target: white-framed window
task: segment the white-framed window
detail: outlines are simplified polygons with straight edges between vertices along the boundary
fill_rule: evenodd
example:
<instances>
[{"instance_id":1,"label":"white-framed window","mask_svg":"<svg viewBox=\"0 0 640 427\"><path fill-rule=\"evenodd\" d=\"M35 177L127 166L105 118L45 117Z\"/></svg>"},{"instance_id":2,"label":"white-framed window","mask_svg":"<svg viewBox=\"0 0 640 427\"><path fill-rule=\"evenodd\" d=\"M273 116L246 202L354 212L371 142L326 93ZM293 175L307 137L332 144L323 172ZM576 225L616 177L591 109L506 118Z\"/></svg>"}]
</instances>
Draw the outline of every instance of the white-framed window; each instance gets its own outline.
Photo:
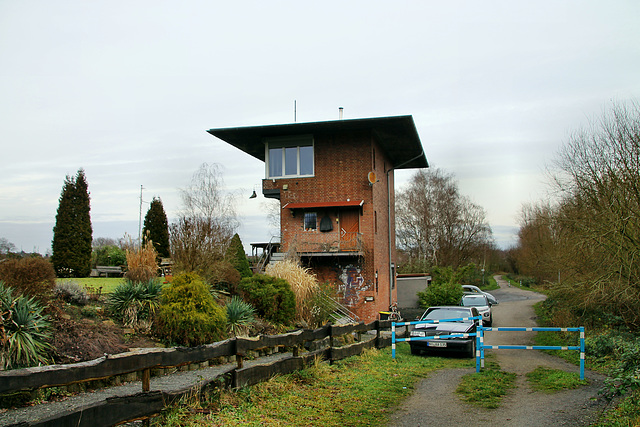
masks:
<instances>
[{"instance_id":1,"label":"white-framed window","mask_svg":"<svg viewBox=\"0 0 640 427\"><path fill-rule=\"evenodd\" d=\"M310 231L312 230L316 230L317 228L317 212L305 212L304 215L304 230Z\"/></svg>"},{"instance_id":2,"label":"white-framed window","mask_svg":"<svg viewBox=\"0 0 640 427\"><path fill-rule=\"evenodd\" d=\"M314 149L313 138L309 135L300 136L281 138L271 138L267 140L265 145L266 153L266 176L271 179L278 178L301 177L314 176Z\"/></svg>"}]
</instances>

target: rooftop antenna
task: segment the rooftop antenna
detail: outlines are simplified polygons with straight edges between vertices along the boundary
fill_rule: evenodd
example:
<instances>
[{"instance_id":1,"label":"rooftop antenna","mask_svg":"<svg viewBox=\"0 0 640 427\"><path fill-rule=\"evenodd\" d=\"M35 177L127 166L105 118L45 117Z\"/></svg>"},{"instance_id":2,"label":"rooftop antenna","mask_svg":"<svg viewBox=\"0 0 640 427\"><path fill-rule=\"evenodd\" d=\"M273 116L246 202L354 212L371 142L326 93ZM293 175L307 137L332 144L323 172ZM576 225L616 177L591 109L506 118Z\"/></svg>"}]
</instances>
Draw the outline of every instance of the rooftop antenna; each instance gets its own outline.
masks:
<instances>
[{"instance_id":1,"label":"rooftop antenna","mask_svg":"<svg viewBox=\"0 0 640 427\"><path fill-rule=\"evenodd\" d=\"M297 100L294 100L294 123L297 122Z\"/></svg>"}]
</instances>

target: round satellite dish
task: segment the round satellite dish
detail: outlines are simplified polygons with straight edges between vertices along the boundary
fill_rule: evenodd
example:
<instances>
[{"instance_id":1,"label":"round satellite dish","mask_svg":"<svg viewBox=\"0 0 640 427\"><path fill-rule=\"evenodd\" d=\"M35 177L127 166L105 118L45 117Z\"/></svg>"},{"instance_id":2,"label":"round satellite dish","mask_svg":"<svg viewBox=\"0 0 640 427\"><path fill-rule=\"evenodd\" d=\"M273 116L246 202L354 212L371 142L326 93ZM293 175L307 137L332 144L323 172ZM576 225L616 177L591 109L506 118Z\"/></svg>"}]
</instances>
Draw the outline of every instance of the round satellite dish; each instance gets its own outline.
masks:
<instances>
[{"instance_id":1,"label":"round satellite dish","mask_svg":"<svg viewBox=\"0 0 640 427\"><path fill-rule=\"evenodd\" d=\"M375 172L372 171L368 173L368 180L371 185L372 185L377 182L377 178Z\"/></svg>"}]
</instances>

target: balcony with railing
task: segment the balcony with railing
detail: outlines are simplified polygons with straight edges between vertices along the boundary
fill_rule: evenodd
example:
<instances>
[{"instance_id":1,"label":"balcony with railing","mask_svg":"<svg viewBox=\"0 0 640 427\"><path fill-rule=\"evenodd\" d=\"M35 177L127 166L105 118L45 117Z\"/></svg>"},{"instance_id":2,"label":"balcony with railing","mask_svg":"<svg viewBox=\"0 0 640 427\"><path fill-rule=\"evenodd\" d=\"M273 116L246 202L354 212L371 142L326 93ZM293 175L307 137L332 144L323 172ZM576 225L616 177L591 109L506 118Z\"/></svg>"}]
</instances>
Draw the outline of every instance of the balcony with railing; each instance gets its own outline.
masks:
<instances>
[{"instance_id":1,"label":"balcony with railing","mask_svg":"<svg viewBox=\"0 0 640 427\"><path fill-rule=\"evenodd\" d=\"M323 233L306 231L297 233L293 238L289 247L295 250L298 255L315 256L343 256L364 255L364 245L362 233L357 232Z\"/></svg>"}]
</instances>

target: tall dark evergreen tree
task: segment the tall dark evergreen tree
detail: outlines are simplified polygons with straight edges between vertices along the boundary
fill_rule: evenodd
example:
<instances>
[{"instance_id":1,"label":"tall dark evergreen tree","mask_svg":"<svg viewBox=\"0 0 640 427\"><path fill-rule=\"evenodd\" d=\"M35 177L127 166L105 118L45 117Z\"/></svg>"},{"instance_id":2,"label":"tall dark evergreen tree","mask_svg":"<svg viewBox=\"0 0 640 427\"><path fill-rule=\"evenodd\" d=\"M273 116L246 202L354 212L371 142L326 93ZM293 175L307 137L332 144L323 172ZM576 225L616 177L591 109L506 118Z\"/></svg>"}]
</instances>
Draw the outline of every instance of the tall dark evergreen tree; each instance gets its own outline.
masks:
<instances>
[{"instance_id":1,"label":"tall dark evergreen tree","mask_svg":"<svg viewBox=\"0 0 640 427\"><path fill-rule=\"evenodd\" d=\"M226 253L226 258L232 265L240 274L241 278L250 277L253 275L251 268L242 243L240 238L237 232L232 238Z\"/></svg>"},{"instance_id":2,"label":"tall dark evergreen tree","mask_svg":"<svg viewBox=\"0 0 640 427\"><path fill-rule=\"evenodd\" d=\"M151 203L148 211L145 216L143 231L143 243L146 243L147 240L151 240L156 251L160 257L170 257L169 234L168 223L161 199L154 197Z\"/></svg>"},{"instance_id":3,"label":"tall dark evergreen tree","mask_svg":"<svg viewBox=\"0 0 640 427\"><path fill-rule=\"evenodd\" d=\"M92 248L92 228L90 214L90 198L85 174L83 169L79 169L75 178L67 176L65 180L59 201L59 205L56 217L56 224L53 230L52 253L52 262L58 277L89 277Z\"/></svg>"}]
</instances>

